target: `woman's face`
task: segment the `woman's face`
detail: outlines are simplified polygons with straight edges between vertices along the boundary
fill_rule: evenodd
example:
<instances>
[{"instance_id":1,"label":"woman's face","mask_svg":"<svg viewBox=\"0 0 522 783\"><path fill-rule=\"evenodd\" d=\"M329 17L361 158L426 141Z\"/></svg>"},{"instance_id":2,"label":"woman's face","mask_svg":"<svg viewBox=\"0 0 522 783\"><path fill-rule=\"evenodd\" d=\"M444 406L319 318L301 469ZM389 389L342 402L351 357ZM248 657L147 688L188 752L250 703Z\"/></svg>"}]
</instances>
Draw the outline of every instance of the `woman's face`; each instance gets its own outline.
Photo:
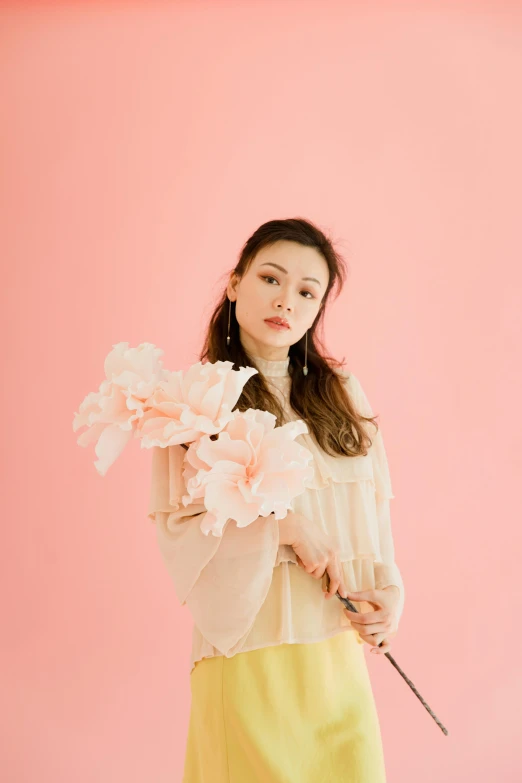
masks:
<instances>
[{"instance_id":1,"label":"woman's face","mask_svg":"<svg viewBox=\"0 0 522 783\"><path fill-rule=\"evenodd\" d=\"M283 240L260 250L240 281L233 274L227 288L228 299L236 302L236 315L239 325L241 343L248 353L270 360L281 360L287 358L289 347L299 341L313 322L318 312L328 284L328 266L322 255L316 250L290 241ZM265 321L276 316L285 318L290 326L285 329L274 329Z\"/></svg>"}]
</instances>

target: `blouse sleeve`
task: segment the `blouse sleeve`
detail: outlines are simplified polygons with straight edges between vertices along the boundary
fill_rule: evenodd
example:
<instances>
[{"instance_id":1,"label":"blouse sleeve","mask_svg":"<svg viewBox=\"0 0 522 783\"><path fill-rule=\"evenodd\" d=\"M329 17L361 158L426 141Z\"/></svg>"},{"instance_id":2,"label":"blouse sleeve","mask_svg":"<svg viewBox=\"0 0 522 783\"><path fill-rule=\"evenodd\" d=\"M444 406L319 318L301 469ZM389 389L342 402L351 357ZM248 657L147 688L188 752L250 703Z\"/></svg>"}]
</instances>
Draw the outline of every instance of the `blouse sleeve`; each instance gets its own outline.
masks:
<instances>
[{"instance_id":1,"label":"blouse sleeve","mask_svg":"<svg viewBox=\"0 0 522 783\"><path fill-rule=\"evenodd\" d=\"M391 584L399 587L400 593L398 608L398 620L402 616L404 605L405 591L401 572L395 560L395 555L390 510L390 500L395 497L393 493L388 462L383 439L380 423L377 433L372 425L367 426L372 443L369 452L371 454L375 484L375 497L378 525L381 560L374 563L375 585L378 590ZM359 380L351 373L350 378L357 409L365 416L374 416L373 410Z\"/></svg>"},{"instance_id":2,"label":"blouse sleeve","mask_svg":"<svg viewBox=\"0 0 522 783\"><path fill-rule=\"evenodd\" d=\"M148 516L156 524L157 542L181 605L187 605L196 625L204 637L223 654L229 657L240 651L269 590L279 545L279 524L274 515L260 517L245 527L239 529L233 519L227 520L221 537L203 533L199 527L206 507L200 502L194 502L185 507L180 500L187 492L182 474L185 451L181 445L154 447L152 457L152 476Z\"/></svg>"}]
</instances>

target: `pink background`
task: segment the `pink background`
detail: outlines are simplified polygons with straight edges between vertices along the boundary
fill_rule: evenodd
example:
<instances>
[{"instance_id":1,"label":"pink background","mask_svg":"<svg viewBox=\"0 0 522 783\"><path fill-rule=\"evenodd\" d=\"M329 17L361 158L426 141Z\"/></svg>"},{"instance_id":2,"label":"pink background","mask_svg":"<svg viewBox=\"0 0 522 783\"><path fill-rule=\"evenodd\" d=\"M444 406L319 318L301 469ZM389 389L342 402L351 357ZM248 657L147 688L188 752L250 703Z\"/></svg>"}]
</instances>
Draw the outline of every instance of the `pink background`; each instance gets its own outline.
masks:
<instances>
[{"instance_id":1,"label":"pink background","mask_svg":"<svg viewBox=\"0 0 522 783\"><path fill-rule=\"evenodd\" d=\"M103 360L115 342L152 342L165 350L164 365L175 370L195 362L214 297L247 237L265 220L304 215L331 233L350 267L349 281L327 318L327 347L359 376L381 419L396 497L392 506L396 552L406 586L406 607L391 653L450 732L446 738L386 658L367 656L381 721L389 783L521 780L520 732L521 666L521 359L522 3L433 3L259 2L3 4L1 12L1 221L5 369L3 390L3 496L1 774L9 782L170 783L181 779L190 701L188 666L192 617L179 607L146 516L151 455L133 442L103 480L93 469L94 452L77 447L71 419L81 400L103 380Z\"/></svg>"}]
</instances>

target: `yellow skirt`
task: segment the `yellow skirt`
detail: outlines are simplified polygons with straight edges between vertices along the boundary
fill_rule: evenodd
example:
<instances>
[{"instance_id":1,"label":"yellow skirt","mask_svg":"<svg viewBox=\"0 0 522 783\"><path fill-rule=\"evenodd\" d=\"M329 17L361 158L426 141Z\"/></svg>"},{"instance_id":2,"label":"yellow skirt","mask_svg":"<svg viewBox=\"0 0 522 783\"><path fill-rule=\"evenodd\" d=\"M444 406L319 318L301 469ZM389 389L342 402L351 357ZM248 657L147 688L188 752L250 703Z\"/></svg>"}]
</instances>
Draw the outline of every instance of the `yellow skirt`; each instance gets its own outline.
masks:
<instances>
[{"instance_id":1,"label":"yellow skirt","mask_svg":"<svg viewBox=\"0 0 522 783\"><path fill-rule=\"evenodd\" d=\"M282 644L240 653L230 658L219 656L198 661L190 676L192 700L183 779L182 783L386 783L380 727L364 651L353 630L345 630L325 640L304 644Z\"/></svg>"}]
</instances>

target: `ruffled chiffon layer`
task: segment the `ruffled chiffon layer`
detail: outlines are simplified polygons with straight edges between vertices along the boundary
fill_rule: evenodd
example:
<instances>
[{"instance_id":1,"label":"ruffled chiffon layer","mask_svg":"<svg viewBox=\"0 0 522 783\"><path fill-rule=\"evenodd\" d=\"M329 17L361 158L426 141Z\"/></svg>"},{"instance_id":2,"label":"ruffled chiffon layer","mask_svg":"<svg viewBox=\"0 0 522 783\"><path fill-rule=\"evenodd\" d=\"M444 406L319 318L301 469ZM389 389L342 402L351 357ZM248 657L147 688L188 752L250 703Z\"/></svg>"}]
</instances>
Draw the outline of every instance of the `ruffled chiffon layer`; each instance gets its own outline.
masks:
<instances>
[{"instance_id":1,"label":"ruffled chiffon layer","mask_svg":"<svg viewBox=\"0 0 522 783\"><path fill-rule=\"evenodd\" d=\"M291 546L279 546L279 523L272 514L240 529L230 519L226 524L222 538L203 534L199 526L205 507L195 502L184 508L180 498L186 493L182 476L184 449L180 446L153 449L152 480L148 515L156 524L158 545L173 581L180 604L189 606L194 622L190 670L200 658L218 655L230 657L238 652L284 643L303 643L317 641L347 630L355 634L339 600L324 600L321 580L315 579L301 568ZM381 431L371 428L372 445L366 456L334 457L322 451L308 432L295 438L313 453L314 474L304 492L293 500L292 510L316 522L331 538L338 551L347 589L355 592L396 584L400 590L399 619L404 607L404 587L399 569L395 562L389 503L393 494ZM366 416L374 415L358 381L352 373L345 380L358 408ZM288 378L270 379L284 398ZM361 602L355 604L360 611L372 609L371 605ZM296 417L294 411L288 411L288 420Z\"/></svg>"}]
</instances>

